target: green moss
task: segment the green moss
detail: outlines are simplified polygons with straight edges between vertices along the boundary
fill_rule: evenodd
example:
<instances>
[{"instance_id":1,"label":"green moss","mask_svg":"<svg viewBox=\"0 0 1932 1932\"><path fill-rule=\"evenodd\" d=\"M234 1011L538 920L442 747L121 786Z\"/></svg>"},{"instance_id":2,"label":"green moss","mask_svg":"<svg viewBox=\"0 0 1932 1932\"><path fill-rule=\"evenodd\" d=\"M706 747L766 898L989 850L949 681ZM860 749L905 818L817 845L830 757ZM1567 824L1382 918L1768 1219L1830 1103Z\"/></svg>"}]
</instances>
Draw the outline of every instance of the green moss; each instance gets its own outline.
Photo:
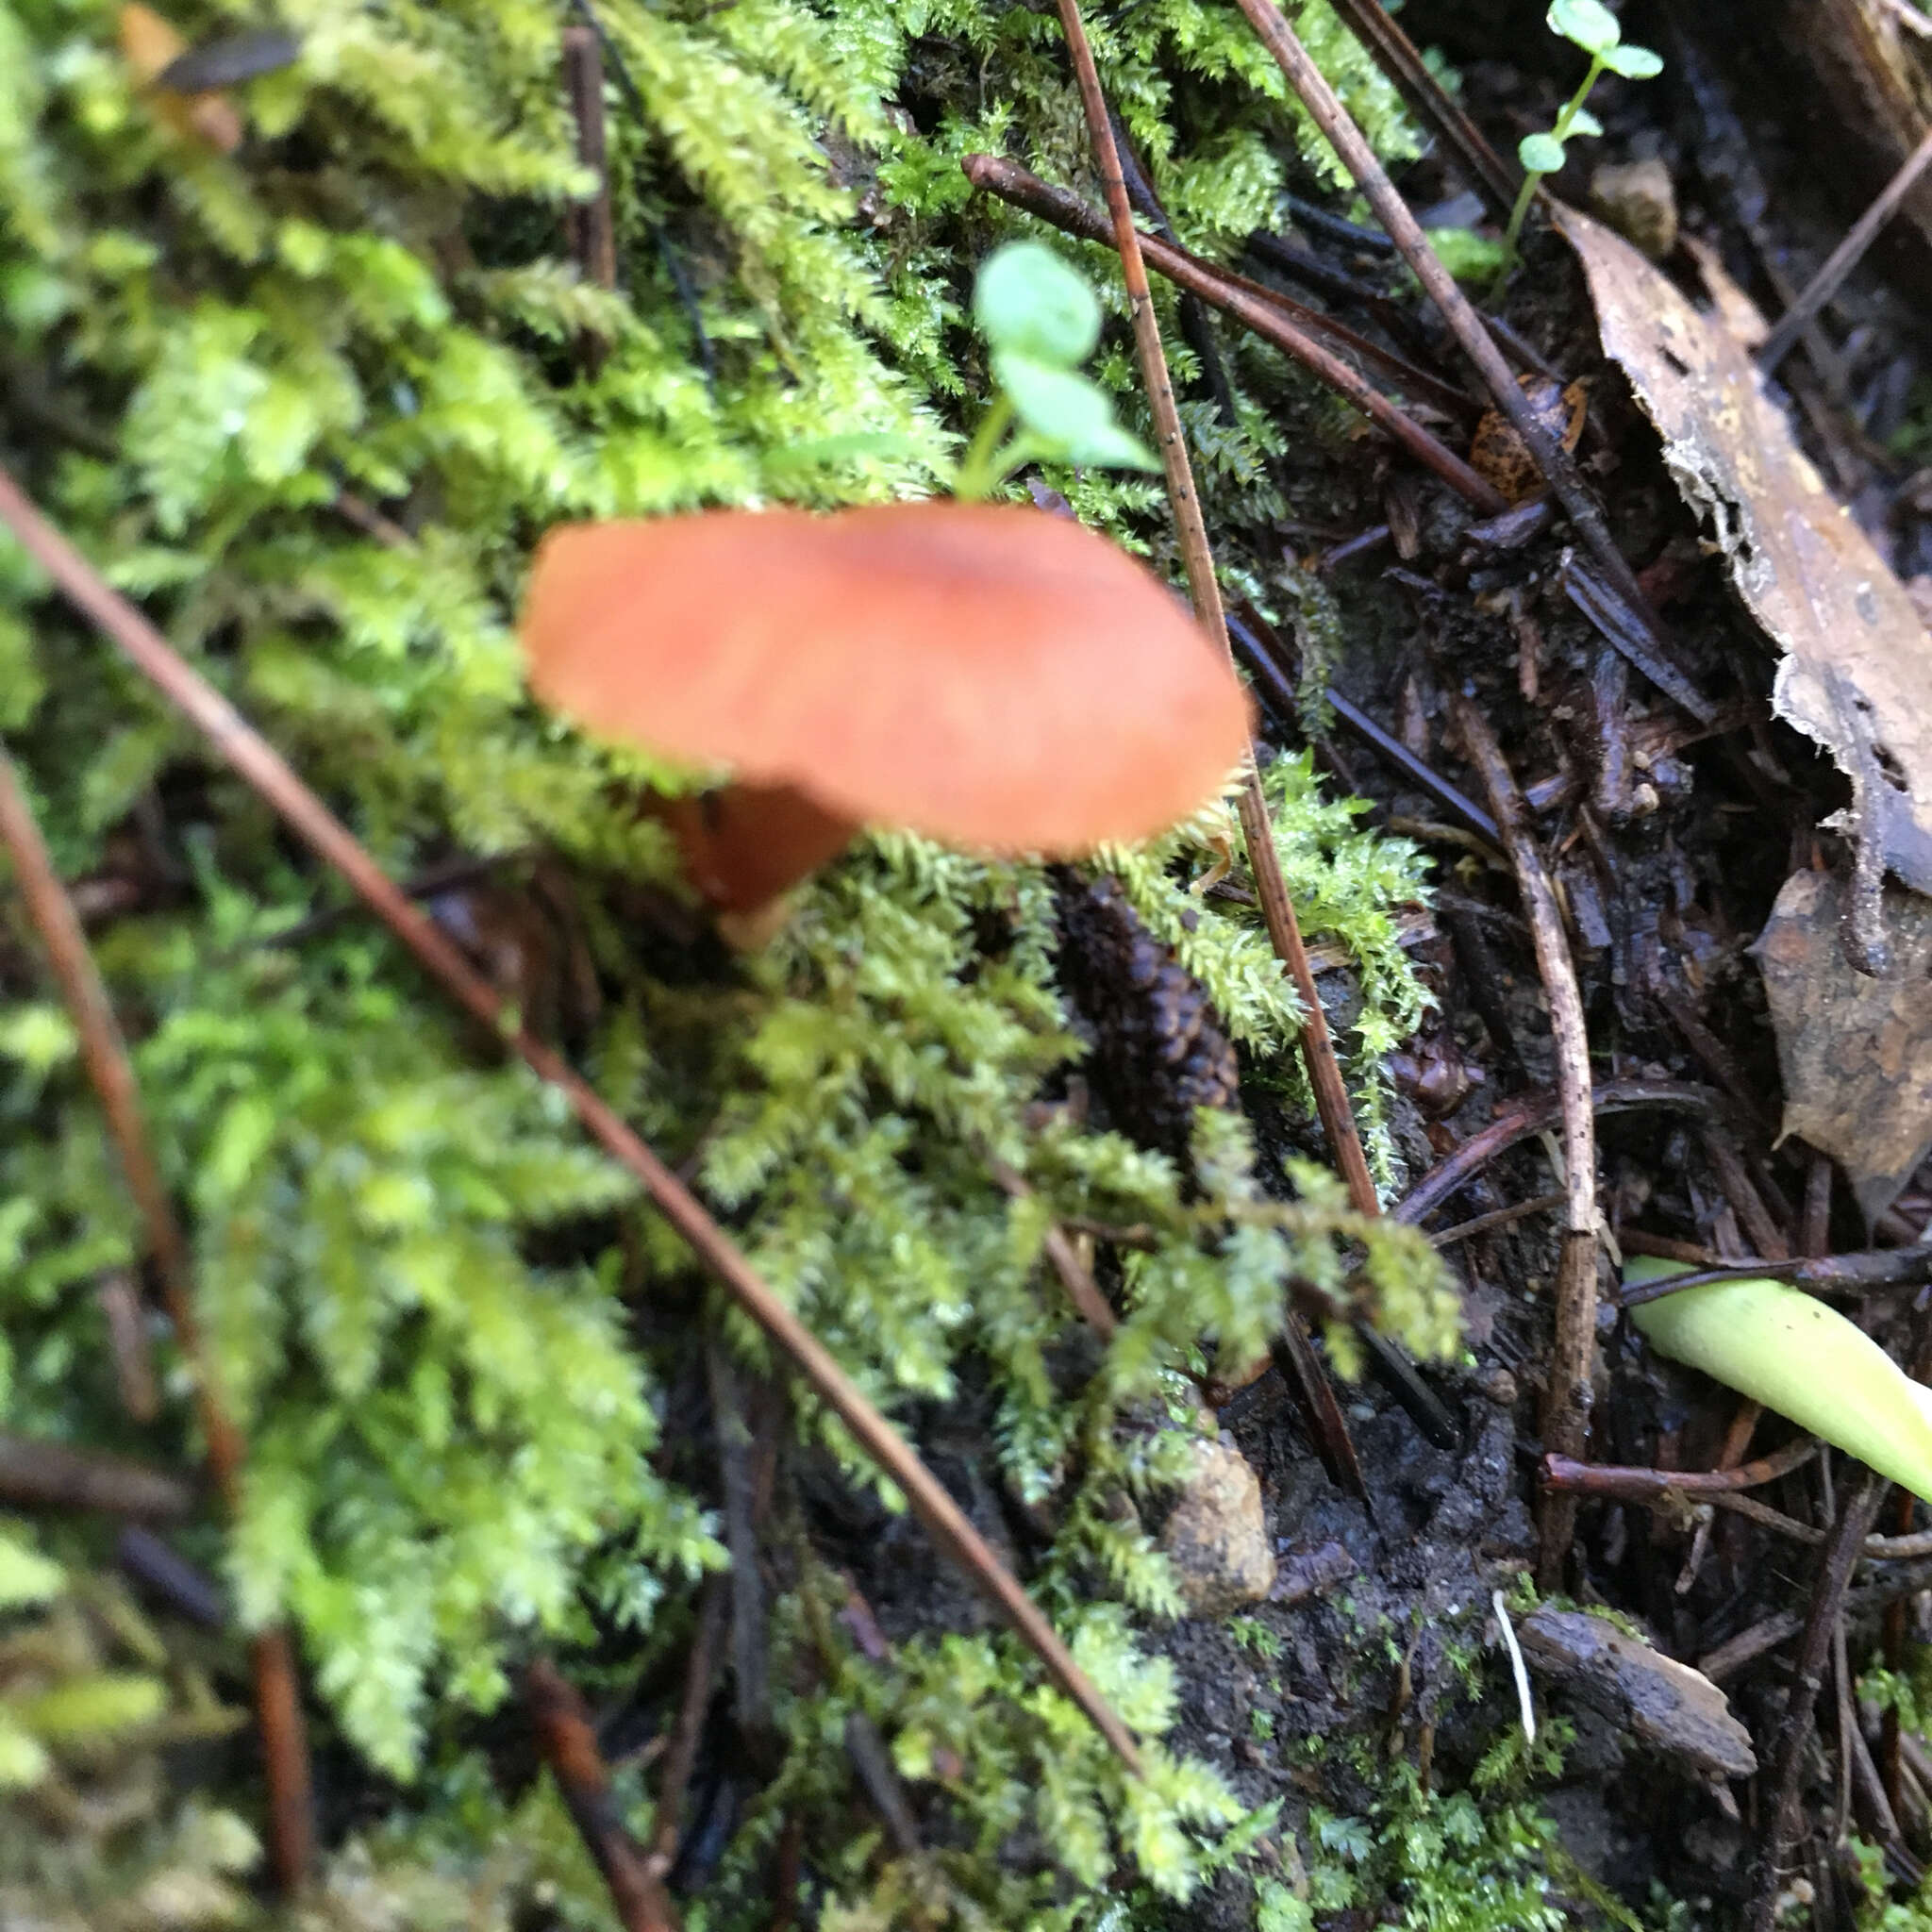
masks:
<instances>
[{"instance_id":1,"label":"green moss","mask_svg":"<svg viewBox=\"0 0 1932 1932\"><path fill-rule=\"evenodd\" d=\"M575 161L548 0L287 0L301 60L240 91L251 142L224 158L162 127L122 66L109 0L23 0L0 15L0 290L8 460L66 530L278 744L391 869L538 853L561 879L603 1005L574 1016L574 1044L605 1095L697 1178L769 1277L888 1409L992 1388L1000 1479L1061 1524L1033 1583L1110 1696L1156 1740L1172 1719L1173 1679L1132 1624L1176 1606L1165 1559L1112 1499L1155 1491L1181 1466L1177 1372L1203 1341L1252 1358L1276 1325L1291 1277L1344 1291L1363 1253L1377 1317L1430 1351L1443 1342L1443 1279L1412 1231L1364 1227L1313 1166L1284 1206L1237 1118L1201 1119L1191 1189L1171 1161L1031 1107L1079 1058L1055 977L1051 889L1041 872L877 835L821 876L780 941L729 974L647 965L625 894L676 885L667 840L636 806L641 782L692 782L575 740L525 701L511 625L529 545L555 521L784 497L824 503L916 492L985 392L960 302L978 257L1026 223L969 197L957 157L994 147L1090 191L1077 110L1050 16L976 0L746 0L726 8L602 0L596 10L644 111L609 91L622 289L587 288L566 256L564 217L590 185ZM692 1290L691 1260L541 1089L452 1018L389 942L351 917L282 945L276 937L341 898L173 715L0 546L0 705L63 871L158 882L100 941L172 1186L190 1214L206 1324L254 1453L234 1533L195 1532L250 1625L287 1615L341 1737L405 1785L395 1843L469 1858L501 1839L568 1840L555 1815L489 1795L466 1741L524 1647L637 1627L722 1556L705 1508L653 1463L672 1348L632 1316ZM758 1855L794 1807L853 1924L916 1895L1035 1924L1091 1922L1119 1871L1179 1897L1235 1807L1206 1770L1153 1749L1154 1777L1134 1787L1008 1641L936 1636L862 1685L838 1658L785 1706L789 1757L697 1920L721 1925L756 1911ZM68 1035L22 954L0 964L0 1286L12 1427L119 1441L93 1280L136 1257L135 1224ZM1269 220L1304 129L1234 11L1154 0L1095 23L1103 73L1188 241L1215 255ZM1421 1008L1389 913L1422 890L1413 852L1362 833L1291 758L1269 774L1287 871L1308 929L1346 948L1362 995L1351 1062L1382 1171L1378 1059ZM1293 1098L1294 1002L1251 914L1188 891L1218 832L1213 814L1113 863L1141 914L1201 978L1257 1073ZM1274 610L1290 424L1337 421L1272 351L1229 341L1239 423L1186 406L1230 576ZM968 1850L905 1871L852 1832L850 1792L826 1740L856 1702L943 1786ZM1125 1262L1125 1322L1096 1374L1070 1396L1049 1371L1070 1319L1040 1252L1050 1213L1149 1224L1156 1245ZM1317 0L1302 25L1388 153L1411 143L1392 97ZM1082 514L1171 563L1155 485L1056 474ZM1140 423L1131 359L1117 325L1094 367ZM800 1396L799 1424L873 1482L843 1431ZM181 9L191 37L254 17L215 4ZM408 527L404 548L363 533L357 502ZM999 1161L1033 1184L1018 1204L991 1177ZM196 1452L177 1398L175 1454Z\"/></svg>"}]
</instances>

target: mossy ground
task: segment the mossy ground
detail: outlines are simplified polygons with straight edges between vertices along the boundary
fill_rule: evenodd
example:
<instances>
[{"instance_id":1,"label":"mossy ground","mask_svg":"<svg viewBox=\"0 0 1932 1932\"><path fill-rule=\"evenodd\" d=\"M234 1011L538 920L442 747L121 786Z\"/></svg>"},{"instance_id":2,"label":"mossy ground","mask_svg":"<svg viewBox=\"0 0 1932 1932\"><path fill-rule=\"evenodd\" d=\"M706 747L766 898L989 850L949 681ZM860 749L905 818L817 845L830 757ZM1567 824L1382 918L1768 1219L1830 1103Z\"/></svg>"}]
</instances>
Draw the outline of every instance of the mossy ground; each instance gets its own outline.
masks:
<instances>
[{"instance_id":1,"label":"mossy ground","mask_svg":"<svg viewBox=\"0 0 1932 1932\"><path fill-rule=\"evenodd\" d=\"M822 504L913 492L985 397L963 303L975 261L1021 221L970 194L958 158L984 147L1091 192L1078 112L1052 14L975 0L598 2L608 48L619 291L588 286L566 252L566 213L585 193L558 69L567 8L532 0L286 0L301 58L237 92L249 138L231 158L172 132L132 84L106 0L13 0L0 10L0 295L5 459L62 526L278 744L398 877L473 857L496 862L435 903L641 1132L691 1173L760 1268L878 1402L929 1431L964 1406L994 1449L991 1481L1046 1523L1026 1574L1103 1690L1149 1740L1150 1777L1133 1785L1008 1639L941 1620L870 1663L832 1621L842 1584L812 1548L811 1485L873 1481L843 1432L791 1391L771 1639L779 1752L689 1912L705 1926L768 1923L773 1855L801 1830L822 1923L1079 1925L1148 1918L1232 1870L1267 1926L1307 1914L1255 1849L1268 1831L1217 1769L1161 1740L1187 1692L1158 1635L1174 1583L1126 1498L1157 1495L1193 1427L1186 1369L1260 1351L1294 1276L1339 1289L1358 1227L1317 1167L1262 1174L1239 1116L1203 1118L1189 1164L1144 1149L1062 1104L1082 1049L1056 978L1053 890L1044 873L879 834L819 878L776 942L736 961L702 936L640 787L696 782L584 744L525 701L511 624L530 544L554 521L782 499ZM0 549L0 714L64 874L85 889L170 1182L190 1217L208 1334L252 1451L241 1519L179 1540L225 1583L239 1622L293 1621L317 1705L335 1862L315 1924L602 1923L599 1886L547 1786L500 1772L508 1674L541 1641L615 1701L681 1656L701 1578L724 1561L695 1346L708 1328L758 1374L777 1370L543 1090L459 1024L172 714ZM192 1465L197 1452L164 1336L167 1427L119 1420L95 1283L138 1258L138 1233L62 1017L17 924L0 956L0 1274L7 1425ZM62 1681L147 1685L64 1741L24 1691L12 1706L8 1881L99 1925L235 1923L247 1846L197 1798L85 1833L87 1874L53 1874L31 1850L55 1788L91 1794L105 1737L190 1790L197 1767L156 1756L191 1685L167 1648L114 1677L97 1611ZM1236 13L1191 0L1138 0L1093 23L1104 78L1186 242L1215 256L1273 221L1283 185L1333 176ZM1236 420L1194 395L1198 366L1169 326L1188 427L1229 583L1323 643L1323 600L1280 552L1282 522L1347 520L1369 488L1346 416L1270 350L1224 337ZM1289 878L1307 927L1347 946L1359 996L1350 1050L1365 1119L1378 1122L1380 1058L1421 1010L1391 915L1425 890L1414 849L1359 829L1298 758L1270 774ZM1211 813L1149 849L1107 858L1150 930L1174 947L1309 1147L1287 990L1251 911L1190 891L1226 831ZM1124 1262L1119 1339L1084 1356L1040 1255L1050 1215L1153 1229ZM854 1707L876 1720L943 1835L912 1859L883 1851L838 1741ZM1079 513L1173 566L1158 490L1143 478L1048 473ZM1376 1250L1382 1318L1428 1348L1447 1343L1440 1278L1420 1244L1390 1233ZM90 1577L108 1545L76 1527L8 1533L22 1643L64 1613L31 1543ZM1320 0L1303 30L1386 153L1413 145L1393 98ZM1438 1817L1441 1843L1521 1874L1532 1848ZM1115 325L1097 368L1139 420L1128 338ZM190 39L255 22L238 6L178 13ZM882 431L907 455L841 455L840 439ZM408 541L367 535L356 504L377 505ZM1121 309L1102 252L1080 258Z\"/></svg>"}]
</instances>

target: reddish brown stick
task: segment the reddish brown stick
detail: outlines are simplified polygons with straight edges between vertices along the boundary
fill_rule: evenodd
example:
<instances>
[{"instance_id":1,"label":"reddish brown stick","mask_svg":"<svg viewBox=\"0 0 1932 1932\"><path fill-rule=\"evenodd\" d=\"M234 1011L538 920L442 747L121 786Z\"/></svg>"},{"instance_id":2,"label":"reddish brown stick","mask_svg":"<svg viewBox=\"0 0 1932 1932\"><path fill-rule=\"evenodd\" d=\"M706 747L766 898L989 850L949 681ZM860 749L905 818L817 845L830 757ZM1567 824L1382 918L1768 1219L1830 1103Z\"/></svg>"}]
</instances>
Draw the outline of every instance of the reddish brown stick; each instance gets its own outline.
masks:
<instances>
[{"instance_id":1,"label":"reddish brown stick","mask_svg":"<svg viewBox=\"0 0 1932 1932\"><path fill-rule=\"evenodd\" d=\"M1671 1492L1698 1496L1746 1490L1774 1480L1809 1461L1818 1452L1817 1441L1803 1438L1768 1456L1736 1467L1694 1472L1584 1463L1560 1455L1545 1455L1541 1476L1545 1489L1630 1500L1643 1500Z\"/></svg>"},{"instance_id":2,"label":"reddish brown stick","mask_svg":"<svg viewBox=\"0 0 1932 1932\"><path fill-rule=\"evenodd\" d=\"M439 927L415 907L283 758L46 520L4 470L0 470L0 516L55 583L210 741L219 753L325 862L335 867L449 995L565 1098L591 1137L641 1184L649 1197L742 1308L785 1353L874 1461L894 1480L932 1537L1001 1612L1132 1772L1140 1774L1140 1753L1129 1732L1074 1660L1052 1626L911 1448L851 1380L828 1350L770 1288L691 1193L596 1091L552 1049L512 1024L503 999Z\"/></svg>"},{"instance_id":3,"label":"reddish brown stick","mask_svg":"<svg viewBox=\"0 0 1932 1932\"><path fill-rule=\"evenodd\" d=\"M198 1330L188 1246L151 1152L137 1085L120 1028L74 905L62 885L5 746L0 743L0 836L12 860L24 897L78 1033L84 1061L140 1213L183 1358L189 1365L208 1462L225 1507L231 1516L238 1510L245 1442L226 1412ZM291 1897L306 1884L313 1851L310 1766L291 1650L284 1631L275 1628L252 1640L252 1663L270 1814L270 1859L277 1886Z\"/></svg>"},{"instance_id":4,"label":"reddish brown stick","mask_svg":"<svg viewBox=\"0 0 1932 1932\"><path fill-rule=\"evenodd\" d=\"M644 1857L624 1827L611 1797L609 1775L581 1697L548 1659L539 1657L526 1668L524 1697L541 1749L574 1824L605 1880L624 1932L681 1932L681 1920L667 1891L647 1868Z\"/></svg>"},{"instance_id":5,"label":"reddish brown stick","mask_svg":"<svg viewBox=\"0 0 1932 1932\"><path fill-rule=\"evenodd\" d=\"M1488 723L1468 697L1457 692L1453 709L1465 751L1481 775L1513 867L1531 930L1551 1021L1563 1133L1566 1224L1557 1270L1552 1355L1541 1421L1544 1444L1554 1454L1581 1458L1586 1442L1591 1394L1597 1291L1594 1124L1588 1039L1581 996L1549 873L1531 832L1522 794ZM1559 1490L1544 1495L1538 1575L1544 1591L1558 1589L1577 1511L1574 1497Z\"/></svg>"},{"instance_id":6,"label":"reddish brown stick","mask_svg":"<svg viewBox=\"0 0 1932 1932\"><path fill-rule=\"evenodd\" d=\"M1245 15L1374 208L1375 214L1481 376L1496 407L1520 437L1591 554L1663 658L1670 658L1662 629L1628 561L1618 549L1603 513L1568 452L1536 414L1483 322L1437 255L1364 137L1273 0L1239 0ZM1685 681L1684 689L1696 703L1680 698L1705 723L1715 710Z\"/></svg>"},{"instance_id":7,"label":"reddish brown stick","mask_svg":"<svg viewBox=\"0 0 1932 1932\"><path fill-rule=\"evenodd\" d=\"M1100 80L1075 0L1058 0L1058 10L1083 102L1092 153L1104 186L1130 306L1139 355L1195 616L1232 664L1232 650L1213 559L1164 354L1137 228ZM1357 1212L1374 1216L1380 1209L1294 910L1283 877L1257 764L1251 753L1237 806L1257 895L1272 942L1292 978L1303 1011L1301 1044L1324 1131Z\"/></svg>"}]
</instances>

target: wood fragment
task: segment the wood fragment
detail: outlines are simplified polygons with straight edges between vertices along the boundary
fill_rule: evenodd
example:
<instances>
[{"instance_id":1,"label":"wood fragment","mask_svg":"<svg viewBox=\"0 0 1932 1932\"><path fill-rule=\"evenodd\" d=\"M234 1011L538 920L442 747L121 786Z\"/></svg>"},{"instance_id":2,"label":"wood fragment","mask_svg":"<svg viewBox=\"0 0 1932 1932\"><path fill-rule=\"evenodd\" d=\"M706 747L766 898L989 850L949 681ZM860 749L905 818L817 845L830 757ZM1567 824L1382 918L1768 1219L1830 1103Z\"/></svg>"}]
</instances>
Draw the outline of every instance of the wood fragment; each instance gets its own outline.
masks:
<instances>
[{"instance_id":1,"label":"wood fragment","mask_svg":"<svg viewBox=\"0 0 1932 1932\"><path fill-rule=\"evenodd\" d=\"M1928 129L1876 197L1787 309L1757 353L1757 367L1766 375L1772 374L1807 326L1832 298L1932 161L1932 129Z\"/></svg>"},{"instance_id":2,"label":"wood fragment","mask_svg":"<svg viewBox=\"0 0 1932 1932\"><path fill-rule=\"evenodd\" d=\"M58 876L8 749L0 743L0 837L12 861L21 891L79 1037L82 1057L140 1215L181 1355L189 1366L207 1459L225 1507L231 1518L238 1512L245 1441L228 1414L197 1324L189 1248L153 1155L137 1083L121 1031L75 908ZM307 1882L313 1854L311 1775L291 1648L284 1631L271 1628L253 1639L251 1656L269 1807L269 1856L275 1881L283 1895L294 1896ZM2 472L0 505L19 496Z\"/></svg>"},{"instance_id":3,"label":"wood fragment","mask_svg":"<svg viewBox=\"0 0 1932 1932\"><path fill-rule=\"evenodd\" d=\"M1453 713L1465 751L1481 775L1516 875L1529 923L1551 1022L1563 1137L1566 1220L1556 1282L1553 1346L1541 1420L1543 1442L1553 1453L1580 1458L1587 1438L1591 1395L1597 1291L1596 1158L1588 1040L1581 995L1549 873L1529 827L1522 794L1486 719L1459 691L1453 695ZM1574 1498L1560 1491L1544 1492L1538 1579L1545 1592L1559 1588L1577 1513Z\"/></svg>"},{"instance_id":4,"label":"wood fragment","mask_svg":"<svg viewBox=\"0 0 1932 1932\"><path fill-rule=\"evenodd\" d=\"M624 1932L681 1932L681 1920L660 1880L648 1870L644 1857L623 1825L611 1795L609 1774L583 1701L548 1658L539 1657L526 1666L524 1687L525 1701L541 1751L575 1825L606 1882Z\"/></svg>"},{"instance_id":5,"label":"wood fragment","mask_svg":"<svg viewBox=\"0 0 1932 1932\"><path fill-rule=\"evenodd\" d=\"M702 1592L677 1712L663 1759L647 1866L653 1877L663 1877L675 1863L685 1796L694 1766L705 1718L710 1704L722 1640L730 1615L731 1589L727 1575L716 1574L708 1579Z\"/></svg>"},{"instance_id":6,"label":"wood fragment","mask_svg":"<svg viewBox=\"0 0 1932 1932\"><path fill-rule=\"evenodd\" d=\"M1584 1463L1558 1454L1545 1454L1541 1465L1541 1481L1546 1489L1574 1491L1581 1494L1645 1501L1670 1493L1704 1498L1756 1487L1781 1477L1812 1459L1820 1447L1812 1439L1803 1438L1772 1454L1746 1464L1700 1472Z\"/></svg>"},{"instance_id":7,"label":"wood fragment","mask_svg":"<svg viewBox=\"0 0 1932 1932\"><path fill-rule=\"evenodd\" d=\"M1747 1918L1752 1932L1774 1932L1785 1865L1796 1835L1804 1757L1831 1641L1854 1568L1890 1485L1885 1478L1868 1471L1844 1501L1821 1562L1803 1634L1799 1658L1776 1737L1762 1842L1756 1863L1756 1881Z\"/></svg>"},{"instance_id":8,"label":"wood fragment","mask_svg":"<svg viewBox=\"0 0 1932 1932\"><path fill-rule=\"evenodd\" d=\"M125 1458L9 1434L0 1434L0 1499L20 1507L101 1512L149 1521L175 1520L189 1514L194 1500L189 1486L170 1474Z\"/></svg>"},{"instance_id":9,"label":"wood fragment","mask_svg":"<svg viewBox=\"0 0 1932 1932\"><path fill-rule=\"evenodd\" d=\"M1132 213L1104 95L1076 0L1058 0L1059 16L1080 91L1091 150L1104 185L1133 318L1136 342L1196 618L1220 648L1233 657L1219 585L1146 276L1141 240ZM1356 1211L1374 1216L1380 1209L1294 910L1283 878L1257 768L1252 751L1237 804L1250 863L1269 936L1294 984L1303 1011L1301 1044L1324 1132Z\"/></svg>"},{"instance_id":10,"label":"wood fragment","mask_svg":"<svg viewBox=\"0 0 1932 1932\"><path fill-rule=\"evenodd\" d=\"M44 518L6 470L0 470L0 516L56 585L211 742L223 758L274 808L310 849L340 873L449 995L563 1096L591 1137L636 1178L665 1217L743 1309L781 1349L876 1463L898 1484L933 1539L986 1595L1135 1775L1141 1769L1140 1751L1127 1728L1079 1667L1055 1630L918 1456L844 1372L835 1357L767 1284L688 1189L563 1057L509 1021L504 1001L457 947L398 888L288 763Z\"/></svg>"}]
</instances>

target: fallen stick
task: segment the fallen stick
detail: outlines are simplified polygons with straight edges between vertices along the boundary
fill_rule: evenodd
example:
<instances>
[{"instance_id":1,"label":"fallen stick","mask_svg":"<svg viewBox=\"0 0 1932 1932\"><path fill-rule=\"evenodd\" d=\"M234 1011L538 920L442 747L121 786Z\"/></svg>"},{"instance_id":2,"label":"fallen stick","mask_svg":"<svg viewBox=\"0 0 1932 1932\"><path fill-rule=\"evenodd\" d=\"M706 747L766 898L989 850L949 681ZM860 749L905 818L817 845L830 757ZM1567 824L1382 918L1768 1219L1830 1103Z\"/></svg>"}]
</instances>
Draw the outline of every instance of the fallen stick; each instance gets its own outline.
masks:
<instances>
[{"instance_id":1,"label":"fallen stick","mask_svg":"<svg viewBox=\"0 0 1932 1932\"><path fill-rule=\"evenodd\" d=\"M1588 1039L1581 996L1551 878L1530 829L1521 792L1487 721L1473 702L1457 691L1453 699L1454 715L1465 752L1481 775L1513 867L1529 924L1551 1021L1563 1138L1565 1224L1556 1282L1553 1346L1541 1418L1543 1442L1554 1454L1580 1458L1585 1448L1591 1394L1597 1295L1595 1147ZM1545 1592L1558 1589L1577 1511L1574 1494L1546 1491L1541 1513L1539 1581Z\"/></svg>"},{"instance_id":2,"label":"fallen stick","mask_svg":"<svg viewBox=\"0 0 1932 1932\"><path fill-rule=\"evenodd\" d=\"M137 1084L116 1017L73 902L62 885L7 749L0 743L0 838L12 860L23 895L79 1036L82 1057L142 1219L178 1346L191 1371L196 1409L215 1486L231 1519L239 1512L245 1441L227 1414L197 1322L189 1248L153 1156ZM251 1660L268 1798L270 1861L278 1888L291 1897L305 1885L313 1855L312 1783L292 1652L283 1628L260 1631L251 1640Z\"/></svg>"},{"instance_id":3,"label":"fallen stick","mask_svg":"<svg viewBox=\"0 0 1932 1932\"><path fill-rule=\"evenodd\" d=\"M575 1827L604 1879L624 1932L681 1932L681 1920L664 1886L649 1870L643 1854L624 1828L611 1797L609 1774L580 1696L548 1659L540 1657L525 1669L524 1695L541 1752Z\"/></svg>"}]
</instances>

